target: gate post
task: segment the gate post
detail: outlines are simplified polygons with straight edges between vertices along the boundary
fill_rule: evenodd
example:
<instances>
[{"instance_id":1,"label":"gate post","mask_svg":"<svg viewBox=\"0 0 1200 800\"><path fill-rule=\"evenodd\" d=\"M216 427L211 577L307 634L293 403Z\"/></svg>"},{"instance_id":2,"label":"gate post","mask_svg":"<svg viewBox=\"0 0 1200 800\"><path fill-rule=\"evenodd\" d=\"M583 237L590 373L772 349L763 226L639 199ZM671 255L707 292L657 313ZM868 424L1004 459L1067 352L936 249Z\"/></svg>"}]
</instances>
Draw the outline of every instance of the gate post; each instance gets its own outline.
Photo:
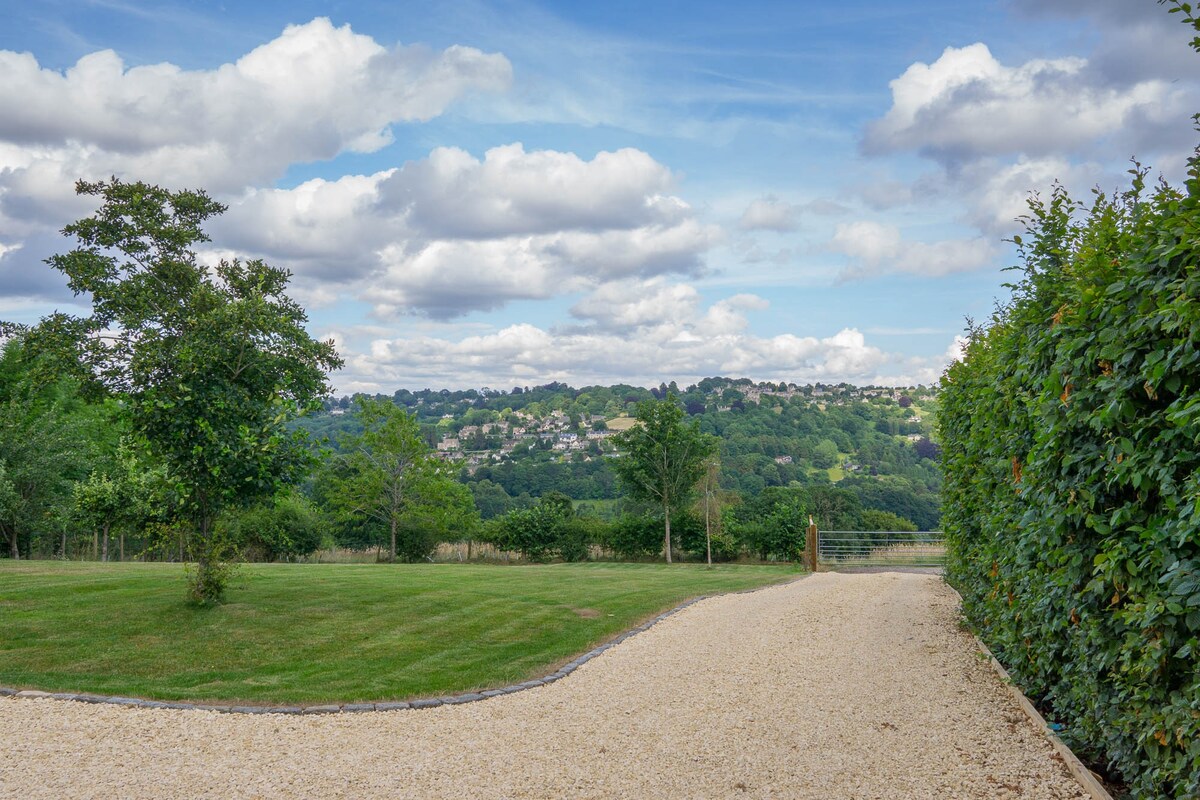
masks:
<instances>
[{"instance_id":1,"label":"gate post","mask_svg":"<svg viewBox=\"0 0 1200 800\"><path fill-rule=\"evenodd\" d=\"M818 531L811 515L806 533L805 564L809 571L814 573L817 571L818 549Z\"/></svg>"}]
</instances>

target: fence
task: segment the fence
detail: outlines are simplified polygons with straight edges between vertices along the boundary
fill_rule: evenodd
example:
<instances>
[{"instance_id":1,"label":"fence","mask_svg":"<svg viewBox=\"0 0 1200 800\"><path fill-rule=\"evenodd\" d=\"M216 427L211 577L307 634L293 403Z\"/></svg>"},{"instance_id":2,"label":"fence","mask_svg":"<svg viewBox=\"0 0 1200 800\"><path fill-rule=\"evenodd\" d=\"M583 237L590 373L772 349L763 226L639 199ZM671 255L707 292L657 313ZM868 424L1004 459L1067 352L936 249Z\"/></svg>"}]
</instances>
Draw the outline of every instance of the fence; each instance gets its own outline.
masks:
<instances>
[{"instance_id":1,"label":"fence","mask_svg":"<svg viewBox=\"0 0 1200 800\"><path fill-rule=\"evenodd\" d=\"M809 528L805 560L811 569L862 566L903 566L942 567L945 560L945 547L943 534L939 531L904 532L848 531L818 531L815 525Z\"/></svg>"}]
</instances>

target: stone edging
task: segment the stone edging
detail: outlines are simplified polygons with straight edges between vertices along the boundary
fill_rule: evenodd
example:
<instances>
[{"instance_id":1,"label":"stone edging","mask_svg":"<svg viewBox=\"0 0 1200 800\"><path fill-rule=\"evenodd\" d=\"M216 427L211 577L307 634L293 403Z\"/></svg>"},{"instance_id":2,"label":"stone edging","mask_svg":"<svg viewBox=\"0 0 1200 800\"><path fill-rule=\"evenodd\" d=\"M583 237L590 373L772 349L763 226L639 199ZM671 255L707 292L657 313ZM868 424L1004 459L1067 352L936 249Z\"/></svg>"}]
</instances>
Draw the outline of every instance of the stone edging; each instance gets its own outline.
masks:
<instances>
[{"instance_id":1,"label":"stone edging","mask_svg":"<svg viewBox=\"0 0 1200 800\"><path fill-rule=\"evenodd\" d=\"M1020 689L1012 680L1007 671L978 637L974 637L981 653L985 655L1014 698L1028 717L1043 733L1082 788L1095 800L1113 800L1112 796L1100 783L1095 776L1049 726L1046 721Z\"/></svg>"},{"instance_id":2,"label":"stone edging","mask_svg":"<svg viewBox=\"0 0 1200 800\"><path fill-rule=\"evenodd\" d=\"M497 689L401 702L359 703L338 703L314 705L261 706L160 701L118 696L107 696L88 693L47 692L34 690L21 690L0 686L0 697L11 697L21 699L50 699L143 708L156 708L211 711L223 713L303 715L433 708L446 705L455 705L485 700L492 697L516 693L552 683L565 677L587 662L629 638L648 629L662 620L712 595L703 595L691 599L623 633L567 663L554 672L542 677ZM727 594L744 594L787 584L811 574L806 573L791 580Z\"/></svg>"},{"instance_id":3,"label":"stone edging","mask_svg":"<svg viewBox=\"0 0 1200 800\"><path fill-rule=\"evenodd\" d=\"M1027 716L1043 734L1060 757L1069 771L1084 790L1095 800L1114 800L1110 793L1105 789L1095 776L1051 728L1046 721L1011 678L1007 671L978 636L971 632L972 636L980 653L985 656L1011 695ZM961 604L962 598L956 589L943 579L943 583L957 595Z\"/></svg>"}]
</instances>

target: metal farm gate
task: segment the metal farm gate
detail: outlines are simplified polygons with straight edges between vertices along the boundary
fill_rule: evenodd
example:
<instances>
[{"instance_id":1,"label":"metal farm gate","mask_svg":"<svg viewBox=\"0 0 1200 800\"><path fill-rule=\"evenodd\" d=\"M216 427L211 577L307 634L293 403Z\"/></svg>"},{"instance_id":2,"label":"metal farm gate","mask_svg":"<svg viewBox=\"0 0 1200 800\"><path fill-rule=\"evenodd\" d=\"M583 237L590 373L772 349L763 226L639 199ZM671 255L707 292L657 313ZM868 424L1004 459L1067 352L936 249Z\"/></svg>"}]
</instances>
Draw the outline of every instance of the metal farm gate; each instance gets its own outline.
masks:
<instances>
[{"instance_id":1,"label":"metal farm gate","mask_svg":"<svg viewBox=\"0 0 1200 800\"><path fill-rule=\"evenodd\" d=\"M827 568L850 567L918 566L927 567L942 567L945 560L945 548L943 532L937 531L905 532L821 531L817 535L817 564Z\"/></svg>"}]
</instances>

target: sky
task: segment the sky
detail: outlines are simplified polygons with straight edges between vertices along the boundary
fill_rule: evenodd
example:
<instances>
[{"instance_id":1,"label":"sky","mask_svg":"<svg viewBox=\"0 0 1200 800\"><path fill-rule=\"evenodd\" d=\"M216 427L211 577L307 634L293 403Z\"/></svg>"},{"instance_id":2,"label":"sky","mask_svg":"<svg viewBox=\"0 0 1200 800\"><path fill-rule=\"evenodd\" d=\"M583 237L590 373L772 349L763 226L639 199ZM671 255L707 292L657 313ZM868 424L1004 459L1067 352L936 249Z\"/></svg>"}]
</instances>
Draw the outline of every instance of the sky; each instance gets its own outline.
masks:
<instances>
[{"instance_id":1,"label":"sky","mask_svg":"<svg viewBox=\"0 0 1200 800\"><path fill-rule=\"evenodd\" d=\"M1018 261L1011 243L1030 192L1047 193L1056 180L1079 197L1126 187L1131 156L1177 182L1198 138L1190 117L1200 109L1200 56L1189 49L1190 31L1153 0L962 0L561 2L477 1L415 2L136 2L132 0L0 0L0 304L0 319L31 324L54 310L85 314L88 307L43 260L74 245L58 231L95 207L73 193L75 180L119 177L173 188L203 188L229 208L211 224L201 259L260 258L293 272L290 293L307 307L312 335L335 341L347 365L331 377L338 393L570 384L686 385L708 375L779 381L898 385L933 384L961 346L966 320L987 321Z\"/></svg>"}]
</instances>

